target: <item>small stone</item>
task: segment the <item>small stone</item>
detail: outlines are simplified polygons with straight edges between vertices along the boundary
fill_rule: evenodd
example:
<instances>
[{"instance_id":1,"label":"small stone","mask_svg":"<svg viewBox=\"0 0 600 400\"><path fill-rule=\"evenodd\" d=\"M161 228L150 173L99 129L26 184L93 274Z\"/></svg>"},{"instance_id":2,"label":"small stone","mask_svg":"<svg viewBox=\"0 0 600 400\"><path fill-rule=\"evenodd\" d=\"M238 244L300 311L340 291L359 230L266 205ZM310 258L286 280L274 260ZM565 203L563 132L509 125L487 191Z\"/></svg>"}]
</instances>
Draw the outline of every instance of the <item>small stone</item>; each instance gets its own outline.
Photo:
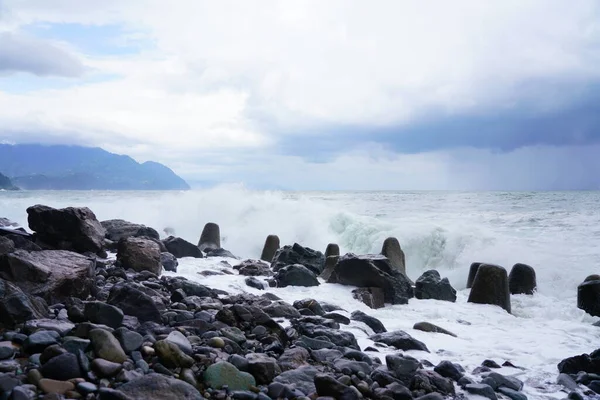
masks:
<instances>
[{"instance_id":1,"label":"small stone","mask_svg":"<svg viewBox=\"0 0 600 400\"><path fill-rule=\"evenodd\" d=\"M60 394L64 394L75 389L75 385L73 383L66 381L61 381L49 379L41 379L38 384L38 386L43 392L47 393Z\"/></svg>"},{"instance_id":2,"label":"small stone","mask_svg":"<svg viewBox=\"0 0 600 400\"><path fill-rule=\"evenodd\" d=\"M208 345L215 348L223 348L225 347L225 343L223 339L219 337L213 337L208 341Z\"/></svg>"},{"instance_id":3,"label":"small stone","mask_svg":"<svg viewBox=\"0 0 600 400\"><path fill-rule=\"evenodd\" d=\"M93 393L97 392L98 391L98 387L94 384L90 382L82 382L77 384L77 390L84 394Z\"/></svg>"},{"instance_id":4,"label":"small stone","mask_svg":"<svg viewBox=\"0 0 600 400\"><path fill-rule=\"evenodd\" d=\"M89 332L89 336L97 356L106 360L118 363L122 363L126 361L127 358L125 353L118 340L110 332L100 329L94 329Z\"/></svg>"},{"instance_id":5,"label":"small stone","mask_svg":"<svg viewBox=\"0 0 600 400\"><path fill-rule=\"evenodd\" d=\"M15 348L11 346L7 345L0 346L0 360L3 360L11 358L15 353Z\"/></svg>"},{"instance_id":6,"label":"small stone","mask_svg":"<svg viewBox=\"0 0 600 400\"><path fill-rule=\"evenodd\" d=\"M39 382L43 377L39 370L35 369L33 369L28 372L27 377L28 382L37 386Z\"/></svg>"},{"instance_id":7,"label":"small stone","mask_svg":"<svg viewBox=\"0 0 600 400\"><path fill-rule=\"evenodd\" d=\"M29 354L40 353L47 347L57 343L59 338L60 338L60 334L54 331L45 330L41 330L34 333L28 337L25 341L23 345L24 350Z\"/></svg>"},{"instance_id":8,"label":"small stone","mask_svg":"<svg viewBox=\"0 0 600 400\"><path fill-rule=\"evenodd\" d=\"M41 374L46 378L62 381L82 377L77 356L71 353L64 353L51 359L42 366L40 370Z\"/></svg>"},{"instance_id":9,"label":"small stone","mask_svg":"<svg viewBox=\"0 0 600 400\"><path fill-rule=\"evenodd\" d=\"M181 332L177 331L172 331L165 340L172 343L176 345L186 354L191 355L192 353L192 346L190 342Z\"/></svg>"},{"instance_id":10,"label":"small stone","mask_svg":"<svg viewBox=\"0 0 600 400\"><path fill-rule=\"evenodd\" d=\"M156 352L161 362L165 364L165 366L173 368L183 367L184 368L190 368L194 364L194 360L183 352L177 345L171 342L164 340L160 340L155 343L154 346Z\"/></svg>"},{"instance_id":11,"label":"small stone","mask_svg":"<svg viewBox=\"0 0 600 400\"><path fill-rule=\"evenodd\" d=\"M123 368L122 364L112 362L99 358L97 358L92 361L91 366L93 371L99 375L97 376L108 378L112 377L118 374Z\"/></svg>"},{"instance_id":12,"label":"small stone","mask_svg":"<svg viewBox=\"0 0 600 400\"><path fill-rule=\"evenodd\" d=\"M493 388L488 385L482 384L468 384L470 385L466 385L465 389L467 392L485 397L491 400L497 400L497 397L493 389Z\"/></svg>"},{"instance_id":13,"label":"small stone","mask_svg":"<svg viewBox=\"0 0 600 400\"><path fill-rule=\"evenodd\" d=\"M492 360L484 360L482 364L482 366L490 368L499 369L502 367L499 364Z\"/></svg>"}]
</instances>

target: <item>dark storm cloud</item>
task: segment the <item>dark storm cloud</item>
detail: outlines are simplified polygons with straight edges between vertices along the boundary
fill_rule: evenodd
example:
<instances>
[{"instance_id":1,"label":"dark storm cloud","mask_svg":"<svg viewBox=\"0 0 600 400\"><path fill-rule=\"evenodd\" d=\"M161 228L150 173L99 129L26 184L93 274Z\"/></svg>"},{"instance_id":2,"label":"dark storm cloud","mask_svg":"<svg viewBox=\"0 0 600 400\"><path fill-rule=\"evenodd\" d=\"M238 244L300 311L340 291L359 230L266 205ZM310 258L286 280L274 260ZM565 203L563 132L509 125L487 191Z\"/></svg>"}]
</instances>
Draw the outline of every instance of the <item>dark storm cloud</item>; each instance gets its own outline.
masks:
<instances>
[{"instance_id":1,"label":"dark storm cloud","mask_svg":"<svg viewBox=\"0 0 600 400\"><path fill-rule=\"evenodd\" d=\"M40 76L47 76L52 75L56 76L75 77L79 76L84 72L84 67L78 59L63 49L51 43L41 40L10 33L0 33L0 73L25 72L31 73Z\"/></svg>"}]
</instances>

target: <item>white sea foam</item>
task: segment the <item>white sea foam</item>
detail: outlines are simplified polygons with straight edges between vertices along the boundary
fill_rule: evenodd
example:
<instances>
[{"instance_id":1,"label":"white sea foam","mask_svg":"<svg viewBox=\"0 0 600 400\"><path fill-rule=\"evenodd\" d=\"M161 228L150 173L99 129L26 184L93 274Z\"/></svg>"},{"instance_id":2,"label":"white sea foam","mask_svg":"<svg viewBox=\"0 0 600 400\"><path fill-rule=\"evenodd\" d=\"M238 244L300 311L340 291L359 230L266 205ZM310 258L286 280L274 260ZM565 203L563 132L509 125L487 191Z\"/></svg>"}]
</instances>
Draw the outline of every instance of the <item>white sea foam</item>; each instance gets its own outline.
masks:
<instances>
[{"instance_id":1,"label":"white sea foam","mask_svg":"<svg viewBox=\"0 0 600 400\"><path fill-rule=\"evenodd\" d=\"M565 193L392 193L388 192L316 193L256 192L235 185L202 191L176 192L4 192L0 194L0 215L26 226L26 207L39 203L56 207L88 206L102 219L121 218L155 227L159 231L166 227L174 228L176 235L196 243L205 222L215 222L220 224L224 247L241 257L255 258L259 256L266 236L273 233L279 235L283 244L299 243L323 251L329 242L339 243L342 252L369 253L379 252L383 240L390 235L398 238L406 254L409 276L415 280L425 269L436 268L459 290L457 303L411 300L408 305L372 310L351 298L351 288L323 283L320 287L270 289L288 302L308 297L336 304L349 311L362 310L380 319L389 330L402 329L426 343L432 353L412 353L435 363L443 359L458 362L470 371L488 357L502 362L508 360L527 369L523 371L506 369L501 372L517 374L527 382L526 393L536 399L565 397L554 384L557 374L556 364L565 357L592 351L599 346L600 328L590 325L598 320L576 308L576 287L587 275L600 272L600 192ZM512 296L512 316L497 307L470 304L466 302L468 291L464 290L469 264L474 261L492 262L509 268L516 262L531 264L537 271L539 292L532 296ZM243 277L226 275L206 278L197 273L203 269L219 269L218 259L204 260L182 259L178 274L230 292L261 293L244 285ZM432 322L456 333L458 338L415 331L411 327L418 321ZM356 335L363 349L369 344L365 325L353 323L349 329ZM472 325L462 325L458 320L468 321Z\"/></svg>"}]
</instances>

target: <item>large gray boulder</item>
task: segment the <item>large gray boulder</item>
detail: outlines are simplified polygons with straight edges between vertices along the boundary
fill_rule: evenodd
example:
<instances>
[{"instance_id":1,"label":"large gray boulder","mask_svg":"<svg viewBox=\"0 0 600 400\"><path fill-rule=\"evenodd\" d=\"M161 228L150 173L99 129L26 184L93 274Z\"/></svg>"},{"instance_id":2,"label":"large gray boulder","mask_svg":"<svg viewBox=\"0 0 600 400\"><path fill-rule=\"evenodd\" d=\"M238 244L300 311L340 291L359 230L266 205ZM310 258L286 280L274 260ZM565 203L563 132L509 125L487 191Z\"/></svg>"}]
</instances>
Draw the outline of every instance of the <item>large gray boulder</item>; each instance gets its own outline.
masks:
<instances>
[{"instance_id":1,"label":"large gray boulder","mask_svg":"<svg viewBox=\"0 0 600 400\"><path fill-rule=\"evenodd\" d=\"M327 282L360 287L377 287L383 289L385 302L395 304L406 304L410 298L414 298L414 293L410 279L393 267L387 257L380 255L363 255L359 256L349 253L340 258L333 270Z\"/></svg>"},{"instance_id":2,"label":"large gray boulder","mask_svg":"<svg viewBox=\"0 0 600 400\"><path fill-rule=\"evenodd\" d=\"M160 275L162 268L160 257L161 253L160 246L152 240L144 238L131 237L120 240L118 247L117 259L125 269L130 268L138 272L145 271L150 271L157 275Z\"/></svg>"},{"instance_id":3,"label":"large gray boulder","mask_svg":"<svg viewBox=\"0 0 600 400\"><path fill-rule=\"evenodd\" d=\"M489 264L483 264L479 266L469 297L467 302L482 304L489 304L496 305L501 307L510 313L511 309L510 296L507 271L503 267Z\"/></svg>"},{"instance_id":4,"label":"large gray boulder","mask_svg":"<svg viewBox=\"0 0 600 400\"><path fill-rule=\"evenodd\" d=\"M272 261L272 269L276 272L280 269L293 264L300 264L312 271L317 276L323 271L325 264L325 258L322 252L302 246L297 243L291 246L287 245L277 251Z\"/></svg>"},{"instance_id":5,"label":"large gray boulder","mask_svg":"<svg viewBox=\"0 0 600 400\"><path fill-rule=\"evenodd\" d=\"M46 303L43 299L24 293L17 285L0 278L0 327L11 328L16 324L19 324L29 320L46 318L48 315L48 307Z\"/></svg>"},{"instance_id":6,"label":"large gray boulder","mask_svg":"<svg viewBox=\"0 0 600 400\"><path fill-rule=\"evenodd\" d=\"M5 279L12 282L28 294L41 297L51 304L57 303L72 297L84 299L95 292L96 288L95 265L95 260L73 252L61 250L48 250L33 252L22 250L17 250L12 253L0 256L0 278Z\"/></svg>"},{"instance_id":7,"label":"large gray boulder","mask_svg":"<svg viewBox=\"0 0 600 400\"><path fill-rule=\"evenodd\" d=\"M508 278L509 282L510 294L523 294L532 295L535 291L537 287L536 276L534 268L528 265L520 263L516 263L512 268Z\"/></svg>"},{"instance_id":8,"label":"large gray boulder","mask_svg":"<svg viewBox=\"0 0 600 400\"><path fill-rule=\"evenodd\" d=\"M120 219L113 219L100 222L106 231L105 237L112 241L117 242L124 238L133 237L149 237L157 240L160 239L159 233L153 228Z\"/></svg>"},{"instance_id":9,"label":"large gray boulder","mask_svg":"<svg viewBox=\"0 0 600 400\"><path fill-rule=\"evenodd\" d=\"M97 253L101 251L103 247L103 243L106 231L98 220L93 212L87 207L70 207L62 209L56 209L42 205L35 205L27 209L28 217L28 223L31 230L35 231L38 239L44 243L56 249L70 250L82 253L87 252Z\"/></svg>"},{"instance_id":10,"label":"large gray boulder","mask_svg":"<svg viewBox=\"0 0 600 400\"><path fill-rule=\"evenodd\" d=\"M384 240L382 247L381 254L388 258L392 266L401 272L406 274L406 264L405 255L401 248L398 240L394 237L390 237Z\"/></svg>"}]
</instances>

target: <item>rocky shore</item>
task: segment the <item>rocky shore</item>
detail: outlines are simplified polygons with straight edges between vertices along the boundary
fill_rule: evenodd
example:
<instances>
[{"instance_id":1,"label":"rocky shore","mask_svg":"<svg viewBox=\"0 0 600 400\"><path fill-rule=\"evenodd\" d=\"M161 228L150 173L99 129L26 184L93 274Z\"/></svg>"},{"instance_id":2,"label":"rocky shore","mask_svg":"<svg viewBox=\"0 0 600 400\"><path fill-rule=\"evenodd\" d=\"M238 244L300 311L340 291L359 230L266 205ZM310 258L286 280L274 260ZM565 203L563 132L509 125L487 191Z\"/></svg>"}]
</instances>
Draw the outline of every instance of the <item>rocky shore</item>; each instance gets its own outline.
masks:
<instances>
[{"instance_id":1,"label":"rocky shore","mask_svg":"<svg viewBox=\"0 0 600 400\"><path fill-rule=\"evenodd\" d=\"M171 235L163 240L154 228L121 220L99 221L89 208L55 209L39 205L27 209L30 234L0 218L0 237L0 400L43 399L242 399L414 399L431 400L479 395L489 399L527 400L522 380L495 372L500 366L518 368L506 360L503 366L487 359L473 372L447 360L435 365L406 354L410 351L430 352L427 345L403 331L388 331L382 322L362 311L345 312L335 305L307 298L288 304L269 292L269 287L318 286L322 281L355 287L352 295L372 309L407 303L411 298L456 302L456 290L436 271L427 271L413 283L406 275L406 258L396 238L386 239L379 255L340 254L338 245L330 244L324 253L295 244L281 247L277 235L268 236L260 260L241 260L221 247L219 225L207 223L197 245ZM517 263L508 274L503 267L482 263L472 263L469 279L469 302L495 305L511 313L511 294L534 294L537 286L533 267ZM179 277L163 275L163 271L177 272L178 258L229 257L231 264L223 263L223 273L243 275L248 286L265 291L262 295L232 294ZM596 398L600 392L600 353L590 342L590 353L564 359L557 367L557 382L563 386L566 399ZM600 276L592 275L579 287L579 307L593 315L600 313ZM357 320L367 325L373 346L361 349L354 335L343 327ZM413 328L446 336L454 333L425 321Z\"/></svg>"}]
</instances>

